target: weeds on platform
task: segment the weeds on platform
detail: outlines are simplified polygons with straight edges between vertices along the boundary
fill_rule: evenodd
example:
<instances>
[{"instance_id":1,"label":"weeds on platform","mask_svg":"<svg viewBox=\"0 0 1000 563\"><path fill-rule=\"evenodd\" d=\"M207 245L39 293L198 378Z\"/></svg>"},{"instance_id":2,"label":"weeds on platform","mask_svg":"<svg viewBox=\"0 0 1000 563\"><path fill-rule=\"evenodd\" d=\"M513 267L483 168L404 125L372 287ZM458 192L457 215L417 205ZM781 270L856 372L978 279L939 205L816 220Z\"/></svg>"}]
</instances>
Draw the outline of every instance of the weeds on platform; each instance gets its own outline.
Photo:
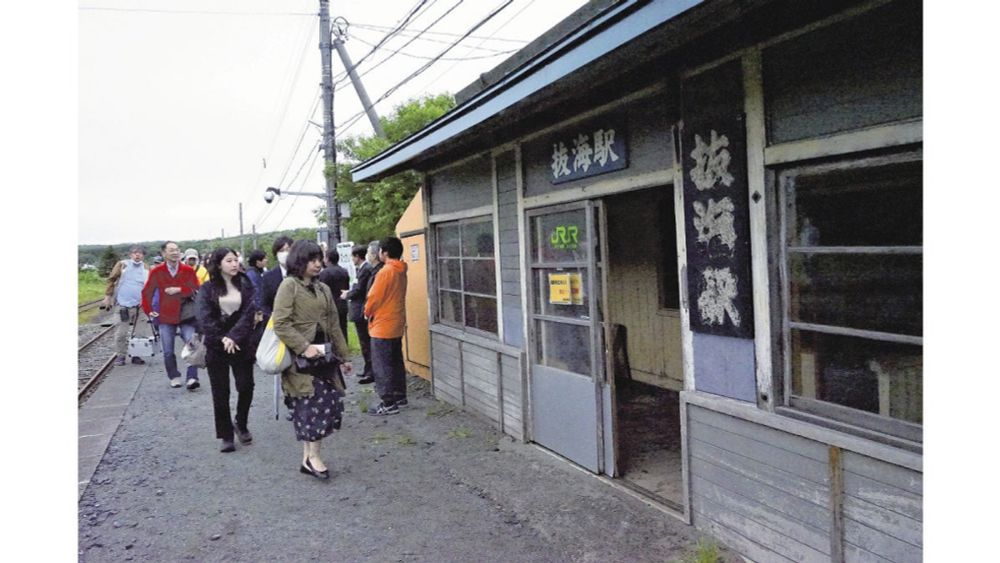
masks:
<instances>
[{"instance_id":1,"label":"weeds on platform","mask_svg":"<svg viewBox=\"0 0 1000 563\"><path fill-rule=\"evenodd\" d=\"M396 443L403 446L413 446L417 444L416 440L411 437L407 435L404 435L397 438Z\"/></svg>"},{"instance_id":2,"label":"weeds on platform","mask_svg":"<svg viewBox=\"0 0 1000 563\"><path fill-rule=\"evenodd\" d=\"M445 416L451 414L455 412L455 408L441 401L437 401L437 403L426 411L427 416Z\"/></svg>"},{"instance_id":3,"label":"weeds on platform","mask_svg":"<svg viewBox=\"0 0 1000 563\"><path fill-rule=\"evenodd\" d=\"M362 414L366 414L368 411L374 394L373 389L367 388L361 390L360 395L361 395L358 401L359 412Z\"/></svg>"},{"instance_id":4,"label":"weeds on platform","mask_svg":"<svg viewBox=\"0 0 1000 563\"><path fill-rule=\"evenodd\" d=\"M465 427L463 426L449 432L447 437L454 439L462 439L471 437L472 433Z\"/></svg>"},{"instance_id":5,"label":"weeds on platform","mask_svg":"<svg viewBox=\"0 0 1000 563\"><path fill-rule=\"evenodd\" d=\"M390 436L382 432L377 432L369 439L375 444L381 444L389 440Z\"/></svg>"},{"instance_id":6,"label":"weeds on platform","mask_svg":"<svg viewBox=\"0 0 1000 563\"><path fill-rule=\"evenodd\" d=\"M721 555L718 546L710 540L700 539L695 547L693 552L689 553L679 560L682 563L718 563L721 559Z\"/></svg>"}]
</instances>

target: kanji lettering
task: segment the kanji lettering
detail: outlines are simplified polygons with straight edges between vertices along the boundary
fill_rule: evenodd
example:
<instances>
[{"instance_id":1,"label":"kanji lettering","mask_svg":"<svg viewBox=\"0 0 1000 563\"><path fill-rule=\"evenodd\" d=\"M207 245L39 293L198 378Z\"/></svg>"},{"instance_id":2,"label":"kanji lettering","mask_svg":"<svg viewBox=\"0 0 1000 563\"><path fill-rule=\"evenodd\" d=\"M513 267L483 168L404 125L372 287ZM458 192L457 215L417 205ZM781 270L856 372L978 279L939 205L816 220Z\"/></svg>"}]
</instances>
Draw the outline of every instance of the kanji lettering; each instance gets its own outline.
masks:
<instances>
[{"instance_id":1,"label":"kanji lettering","mask_svg":"<svg viewBox=\"0 0 1000 563\"><path fill-rule=\"evenodd\" d=\"M564 175L568 175L571 173L568 167L568 150L563 142L553 143L553 151L551 167L554 179Z\"/></svg>"},{"instance_id":2,"label":"kanji lettering","mask_svg":"<svg viewBox=\"0 0 1000 563\"><path fill-rule=\"evenodd\" d=\"M689 155L696 161L690 172L690 177L699 191L703 191L714 188L719 181L727 187L733 183L734 177L729 173L728 169L731 159L731 155L727 149L729 141L726 135L720 135L713 129L710 134L710 141L707 145L699 134L695 134L695 148Z\"/></svg>"},{"instance_id":3,"label":"kanji lettering","mask_svg":"<svg viewBox=\"0 0 1000 563\"><path fill-rule=\"evenodd\" d=\"M573 168L576 171L581 169L586 173L592 162L591 158L594 152L589 143L589 139L586 135L580 134L573 140L574 146L572 150L574 155Z\"/></svg>"},{"instance_id":4,"label":"kanji lettering","mask_svg":"<svg viewBox=\"0 0 1000 563\"><path fill-rule=\"evenodd\" d=\"M594 134L594 138L593 159L595 163L598 163L603 167L609 160L613 162L618 160L619 156L613 151L613 145L615 141L615 129L598 129Z\"/></svg>"}]
</instances>

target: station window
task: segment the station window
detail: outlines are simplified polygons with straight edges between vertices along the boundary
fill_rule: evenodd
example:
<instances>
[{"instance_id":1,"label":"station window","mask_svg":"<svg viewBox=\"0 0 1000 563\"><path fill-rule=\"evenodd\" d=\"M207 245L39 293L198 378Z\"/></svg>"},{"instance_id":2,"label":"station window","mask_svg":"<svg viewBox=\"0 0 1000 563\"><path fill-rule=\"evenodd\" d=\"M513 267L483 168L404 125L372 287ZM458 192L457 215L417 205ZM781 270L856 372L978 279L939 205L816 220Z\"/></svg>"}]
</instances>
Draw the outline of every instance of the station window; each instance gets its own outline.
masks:
<instances>
[{"instance_id":1,"label":"station window","mask_svg":"<svg viewBox=\"0 0 1000 563\"><path fill-rule=\"evenodd\" d=\"M918 153L880 156L844 162L796 167L777 171L778 192L781 203L781 262L783 301L785 396L788 407L918 443L922 440L922 320L923 298L922 271L922 162Z\"/></svg>"},{"instance_id":2,"label":"station window","mask_svg":"<svg viewBox=\"0 0 1000 563\"><path fill-rule=\"evenodd\" d=\"M488 216L436 224L435 229L437 252L437 297L439 321L445 324L472 329L494 334L498 333L495 247L492 220Z\"/></svg>"}]
</instances>

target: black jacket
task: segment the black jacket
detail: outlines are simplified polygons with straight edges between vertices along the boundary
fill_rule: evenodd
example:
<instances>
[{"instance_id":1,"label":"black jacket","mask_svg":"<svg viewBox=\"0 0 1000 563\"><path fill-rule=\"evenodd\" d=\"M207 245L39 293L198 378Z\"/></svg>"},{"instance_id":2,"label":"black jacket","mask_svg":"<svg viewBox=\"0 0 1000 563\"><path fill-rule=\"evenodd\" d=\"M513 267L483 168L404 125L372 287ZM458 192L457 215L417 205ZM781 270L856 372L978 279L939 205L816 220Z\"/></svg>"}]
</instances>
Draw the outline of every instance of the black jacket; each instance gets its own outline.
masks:
<instances>
[{"instance_id":1,"label":"black jacket","mask_svg":"<svg viewBox=\"0 0 1000 563\"><path fill-rule=\"evenodd\" d=\"M357 272L357 276L355 285L349 289L347 294L348 304L348 319L355 323L364 322L364 308L366 301L368 288L373 277L373 267L369 262L365 261Z\"/></svg>"},{"instance_id":2,"label":"black jacket","mask_svg":"<svg viewBox=\"0 0 1000 563\"><path fill-rule=\"evenodd\" d=\"M241 307L231 315L224 315L219 305L220 293L214 282L209 281L200 287L196 300L196 317L199 333L204 335L208 358L222 353L228 357L253 358L256 352L251 336L254 318L257 308L254 298L254 287L249 278L241 272L233 278L233 283L241 292ZM227 336L233 340L241 350L234 355L225 354L222 338Z\"/></svg>"},{"instance_id":3,"label":"black jacket","mask_svg":"<svg viewBox=\"0 0 1000 563\"><path fill-rule=\"evenodd\" d=\"M341 291L350 289L350 277L348 271L336 263L323 269L318 276L319 281L325 283L331 290L334 302L338 310L338 314L344 317L347 313L348 306L346 301L340 297Z\"/></svg>"},{"instance_id":4,"label":"black jacket","mask_svg":"<svg viewBox=\"0 0 1000 563\"><path fill-rule=\"evenodd\" d=\"M278 266L268 271L262 276L262 283L263 287L262 292L261 309L265 315L265 319L270 317L272 313L276 294L279 286L284 278L280 266Z\"/></svg>"}]
</instances>

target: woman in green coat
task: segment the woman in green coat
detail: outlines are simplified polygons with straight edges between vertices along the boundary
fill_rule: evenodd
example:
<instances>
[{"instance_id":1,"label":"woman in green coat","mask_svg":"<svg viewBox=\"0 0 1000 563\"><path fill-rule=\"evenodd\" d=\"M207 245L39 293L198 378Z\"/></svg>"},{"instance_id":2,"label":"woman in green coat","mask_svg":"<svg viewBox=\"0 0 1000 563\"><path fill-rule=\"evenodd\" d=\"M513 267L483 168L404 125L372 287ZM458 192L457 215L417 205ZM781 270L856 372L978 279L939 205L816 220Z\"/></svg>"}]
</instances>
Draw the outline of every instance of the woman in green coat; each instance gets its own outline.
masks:
<instances>
[{"instance_id":1,"label":"woman in green coat","mask_svg":"<svg viewBox=\"0 0 1000 563\"><path fill-rule=\"evenodd\" d=\"M319 282L317 277L323 266L322 249L313 241L301 240L293 243L286 261L288 275L280 284L275 299L272 317L274 333L295 355L310 359L316 359L330 351L342 362L338 367L337 360L319 368L311 368L308 373L301 373L294 364L282 373L282 388L291 409L297 439L303 442L303 458L300 472L322 479L329 479L329 469L320 457L320 440L340 428L345 387L341 371L351 374L352 369L346 339L340 328L337 310L328 286Z\"/></svg>"}]
</instances>

